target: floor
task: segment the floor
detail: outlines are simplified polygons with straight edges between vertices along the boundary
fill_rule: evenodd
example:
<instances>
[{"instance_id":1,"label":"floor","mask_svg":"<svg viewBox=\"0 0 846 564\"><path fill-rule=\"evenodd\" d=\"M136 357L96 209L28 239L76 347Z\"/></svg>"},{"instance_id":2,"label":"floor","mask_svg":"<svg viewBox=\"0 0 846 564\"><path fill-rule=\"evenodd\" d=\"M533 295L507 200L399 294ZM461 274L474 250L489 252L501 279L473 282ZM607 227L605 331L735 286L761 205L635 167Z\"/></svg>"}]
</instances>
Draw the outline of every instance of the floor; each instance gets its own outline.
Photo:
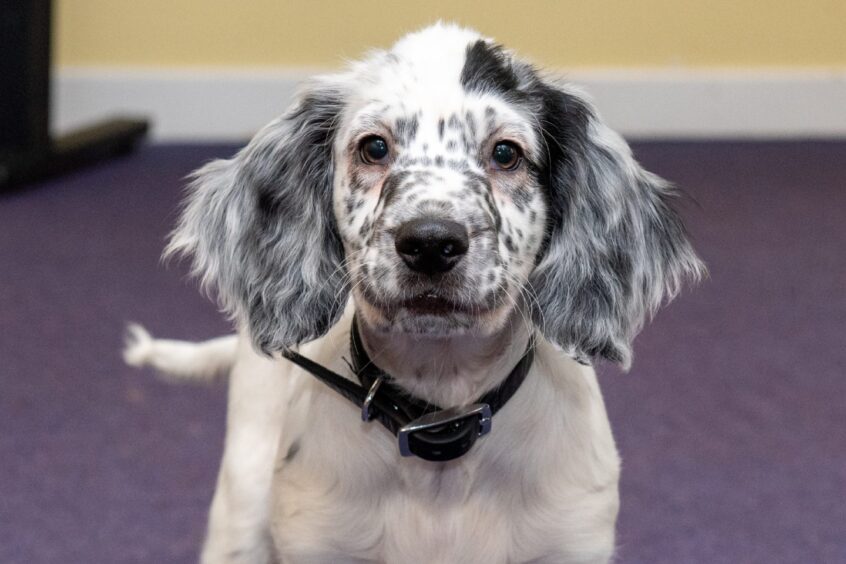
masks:
<instances>
[{"instance_id":1,"label":"floor","mask_svg":"<svg viewBox=\"0 0 846 564\"><path fill-rule=\"evenodd\" d=\"M624 463L618 563L846 563L846 173L846 142L710 143L634 143L636 155L645 166L681 185L692 198L682 209L695 245L710 268L710 278L662 311L635 342L635 363L628 375L600 365L600 378ZM233 146L151 145L128 157L0 197L0 563L195 562L202 537L224 431L225 387L170 386L122 364L119 354L124 323L134 319L161 336L199 340L229 331L228 324L187 277L183 264L163 265L158 258L172 224L186 174L209 159L232 154Z\"/></svg>"}]
</instances>

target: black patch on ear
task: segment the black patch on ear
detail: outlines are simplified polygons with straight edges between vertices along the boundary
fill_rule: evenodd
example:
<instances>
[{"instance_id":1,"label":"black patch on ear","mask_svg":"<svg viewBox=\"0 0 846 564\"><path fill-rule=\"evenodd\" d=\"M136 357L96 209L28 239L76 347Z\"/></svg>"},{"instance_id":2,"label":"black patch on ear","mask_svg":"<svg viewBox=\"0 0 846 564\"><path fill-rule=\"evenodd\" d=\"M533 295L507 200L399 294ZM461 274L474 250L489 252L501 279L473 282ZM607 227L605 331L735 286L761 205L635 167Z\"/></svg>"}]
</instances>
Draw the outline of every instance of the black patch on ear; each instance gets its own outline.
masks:
<instances>
[{"instance_id":1,"label":"black patch on ear","mask_svg":"<svg viewBox=\"0 0 846 564\"><path fill-rule=\"evenodd\" d=\"M332 210L332 144L337 128L336 116L343 103L328 97L305 96L296 109L286 117L293 131L284 146L277 143L258 144L241 169L242 178L251 180L258 221L246 224L242 242L245 273L249 274L244 296L253 339L259 349L267 353L322 335L335 321L343 308L344 300L337 299L336 266L342 260L343 250ZM294 274L299 265L318 264L317 269L326 284L321 291ZM279 297L286 293L274 288L283 279L291 288L301 285L300 301L295 305ZM294 263L282 258L282 254L299 257ZM319 260L308 260L307 255L318 252ZM306 245L300 238L309 239Z\"/></svg>"},{"instance_id":2,"label":"black patch on ear","mask_svg":"<svg viewBox=\"0 0 846 564\"><path fill-rule=\"evenodd\" d=\"M488 43L483 40L478 40L467 47L465 62L461 72L460 81L465 90L473 92L490 91L505 94L516 90L519 85L519 77L513 68L509 58L501 46Z\"/></svg>"},{"instance_id":3,"label":"black patch on ear","mask_svg":"<svg viewBox=\"0 0 846 564\"><path fill-rule=\"evenodd\" d=\"M225 311L247 325L255 346L267 354L322 336L343 312L348 291L342 270L343 247L335 222L332 201L333 177L332 141L336 132L337 117L344 107L344 94L336 84L313 84L285 115L263 128L235 158L212 162L196 173L178 226L168 247L168 254L187 254L193 256L193 271L202 277L204 287L214 288Z\"/></svg>"},{"instance_id":4,"label":"black patch on ear","mask_svg":"<svg viewBox=\"0 0 846 564\"><path fill-rule=\"evenodd\" d=\"M253 180L253 188L256 194L256 207L263 219L271 220L280 213L297 213L297 207L291 199L289 191L281 188L279 180L284 179L290 182L287 176L312 172L315 168L327 170L331 161L331 144L337 129L334 118L334 113L337 109L328 104L326 100L319 100L307 95L301 102L297 109L289 115L289 120L299 128L297 140L301 147L286 147L284 153L280 156L278 147L268 144L256 148L250 163L243 166L242 173ZM315 189L309 193L319 199L319 205L328 204L331 210L331 178L326 177L315 182ZM324 184L328 181L329 185L320 186L321 180ZM283 209L284 205L295 209Z\"/></svg>"},{"instance_id":5,"label":"black patch on ear","mask_svg":"<svg viewBox=\"0 0 846 564\"><path fill-rule=\"evenodd\" d=\"M574 193L565 187L575 188L573 155L582 154L588 141L588 125L591 118L590 108L581 100L572 95L560 91L538 80L533 86L531 96L542 110L542 118L543 128L538 127L536 133L543 141L543 145L547 150L539 164L539 179L543 187L548 207L547 222L549 226L546 237L541 247L539 256L545 253L552 238L559 234L563 226L563 219L570 208L570 200Z\"/></svg>"},{"instance_id":6,"label":"black patch on ear","mask_svg":"<svg viewBox=\"0 0 846 564\"><path fill-rule=\"evenodd\" d=\"M278 210L278 201L273 197L273 193L270 191L265 189L258 191L256 206L262 220L262 221L266 221L274 216Z\"/></svg>"},{"instance_id":7,"label":"black patch on ear","mask_svg":"<svg viewBox=\"0 0 846 564\"><path fill-rule=\"evenodd\" d=\"M531 281L540 311L536 312L536 320L547 338L577 355L588 357L600 356L628 367L631 358L630 343L644 321L667 296L672 297L685 279L697 279L703 269L686 238L682 222L670 204L675 192L669 184L639 167L632 157L627 145L604 125L585 101L573 94L538 80L529 90L528 96L536 101L541 109L539 135L543 138L547 153L537 167L548 206L548 228Z\"/></svg>"}]
</instances>

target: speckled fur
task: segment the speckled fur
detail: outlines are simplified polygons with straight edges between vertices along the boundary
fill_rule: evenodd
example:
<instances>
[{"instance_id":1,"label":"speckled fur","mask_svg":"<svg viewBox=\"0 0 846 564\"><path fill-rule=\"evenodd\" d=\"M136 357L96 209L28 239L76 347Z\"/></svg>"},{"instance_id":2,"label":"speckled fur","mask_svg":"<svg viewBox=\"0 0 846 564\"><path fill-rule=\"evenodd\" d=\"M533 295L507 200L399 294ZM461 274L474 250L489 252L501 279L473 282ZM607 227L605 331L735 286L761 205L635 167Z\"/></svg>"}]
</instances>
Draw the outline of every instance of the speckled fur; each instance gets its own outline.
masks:
<instances>
[{"instance_id":1,"label":"speckled fur","mask_svg":"<svg viewBox=\"0 0 846 564\"><path fill-rule=\"evenodd\" d=\"M402 38L390 51L377 51L341 73L317 78L305 87L294 106L232 159L211 163L198 172L168 252L192 255L195 269L239 325L239 338L200 348L149 339L131 345L126 358L175 373L196 374L202 367L232 365L227 442L203 555L203 562L265 562L274 559L287 563L374 562L407 563L608 562L613 555L619 461L590 360L601 357L629 366L632 340L645 319L687 279L696 279L703 270L672 207L673 187L639 167L625 142L605 126L584 96L572 87L552 81L499 46L470 30L439 24ZM461 459L443 464L400 458L392 437L378 425L360 422L354 406L278 356L278 351L303 344L301 352L339 373L349 374L344 360L353 310L361 322L362 337L372 359L410 393L443 406L466 405L503 380L531 340L537 345L536 360L521 389L494 419L494 430ZM468 230L469 250L453 270L435 278L409 270L395 249L396 230L404 222L425 216L457 222ZM524 160L515 170L501 170L490 161L494 146L505 140L518 145ZM375 134L387 140L390 156L376 164L361 158L361 141ZM406 304L420 295L434 295L454 305L451 311L419 311ZM214 350L214 361L199 362L205 350Z\"/></svg>"}]
</instances>

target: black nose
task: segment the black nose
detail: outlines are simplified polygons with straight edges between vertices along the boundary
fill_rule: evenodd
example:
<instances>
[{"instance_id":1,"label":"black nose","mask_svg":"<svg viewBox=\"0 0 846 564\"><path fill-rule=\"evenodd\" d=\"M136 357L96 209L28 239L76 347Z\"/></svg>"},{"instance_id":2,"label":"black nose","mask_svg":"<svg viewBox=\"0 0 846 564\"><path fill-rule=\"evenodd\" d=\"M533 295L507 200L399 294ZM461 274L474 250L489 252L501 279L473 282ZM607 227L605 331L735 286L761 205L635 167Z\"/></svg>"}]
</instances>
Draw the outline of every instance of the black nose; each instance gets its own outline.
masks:
<instances>
[{"instance_id":1,"label":"black nose","mask_svg":"<svg viewBox=\"0 0 846 564\"><path fill-rule=\"evenodd\" d=\"M448 271L454 267L468 250L469 241L466 229L457 222L432 218L420 218L403 223L395 233L395 246L396 250L408 267L417 272L428 274L436 274Z\"/></svg>"}]
</instances>

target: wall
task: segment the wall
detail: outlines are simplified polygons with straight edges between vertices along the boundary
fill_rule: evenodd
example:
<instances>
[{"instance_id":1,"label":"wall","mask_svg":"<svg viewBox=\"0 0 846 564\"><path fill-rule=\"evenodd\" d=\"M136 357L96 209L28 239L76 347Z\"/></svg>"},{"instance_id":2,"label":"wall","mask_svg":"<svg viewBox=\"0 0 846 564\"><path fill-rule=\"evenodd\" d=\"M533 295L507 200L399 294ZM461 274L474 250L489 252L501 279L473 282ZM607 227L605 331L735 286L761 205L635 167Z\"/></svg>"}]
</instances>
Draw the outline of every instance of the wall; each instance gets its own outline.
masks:
<instances>
[{"instance_id":1,"label":"wall","mask_svg":"<svg viewBox=\"0 0 846 564\"><path fill-rule=\"evenodd\" d=\"M551 67L640 66L846 66L846 2L842 0L713 0L611 0L547 1L493 0L477 1L435 0L400 2L369 0L342 1L216 0L58 0L57 5L57 60L60 65L228 66L235 65L337 66L342 57L356 57L369 47L389 45L398 36L441 17L475 27L538 61Z\"/></svg>"},{"instance_id":2,"label":"wall","mask_svg":"<svg viewBox=\"0 0 846 564\"><path fill-rule=\"evenodd\" d=\"M564 70L588 87L615 126L637 136L817 136L846 135L846 115L833 116L846 98L846 0L624 1L431 0L411 2L373 1L175 0L57 0L55 58L59 68L58 119L63 127L100 110L130 104L158 118L157 132L165 137L229 137L257 127L285 104L260 105L267 92L289 96L296 82L315 68L336 68L372 47L387 47L400 35L440 18L473 26L548 68ZM180 97L196 102L197 123L185 124L184 112L168 112ZM243 107L252 102L252 115L227 114L226 104ZM215 131L204 114L213 113L230 124Z\"/></svg>"}]
</instances>

